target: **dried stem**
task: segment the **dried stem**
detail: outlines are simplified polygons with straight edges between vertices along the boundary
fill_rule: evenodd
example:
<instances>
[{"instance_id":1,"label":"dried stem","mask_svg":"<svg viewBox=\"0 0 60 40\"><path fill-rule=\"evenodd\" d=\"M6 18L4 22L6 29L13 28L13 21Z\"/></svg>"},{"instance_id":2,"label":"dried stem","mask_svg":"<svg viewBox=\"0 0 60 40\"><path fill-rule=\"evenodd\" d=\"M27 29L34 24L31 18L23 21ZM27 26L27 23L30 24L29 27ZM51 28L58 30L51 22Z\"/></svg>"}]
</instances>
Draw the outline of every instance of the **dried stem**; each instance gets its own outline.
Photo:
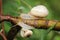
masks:
<instances>
[{"instance_id":1,"label":"dried stem","mask_svg":"<svg viewBox=\"0 0 60 40\"><path fill-rule=\"evenodd\" d=\"M4 29L1 29L0 34L3 38L4 40L8 40L7 39L3 33L2 34L3 30Z\"/></svg>"},{"instance_id":2,"label":"dried stem","mask_svg":"<svg viewBox=\"0 0 60 40\"><path fill-rule=\"evenodd\" d=\"M12 23L12 24L16 24L17 20L16 18L9 16L5 16L1 15L0 18L1 18L0 23L2 23L4 21L8 21Z\"/></svg>"},{"instance_id":3,"label":"dried stem","mask_svg":"<svg viewBox=\"0 0 60 40\"><path fill-rule=\"evenodd\" d=\"M56 25L56 27L55 25L54 30L60 30L60 21L55 20L51 20L41 19L27 19L29 20L25 19L27 20L23 20L24 23L28 25L33 26L37 28L41 28L46 29L52 27L55 23Z\"/></svg>"},{"instance_id":4,"label":"dried stem","mask_svg":"<svg viewBox=\"0 0 60 40\"><path fill-rule=\"evenodd\" d=\"M54 26L54 30L60 30L60 21L52 20L40 19L26 19L16 18L8 16L3 16L1 17L3 21L4 19L14 21L12 22L16 24L16 22L17 24L19 20L20 20L26 24L32 26L34 26L36 28L41 28L46 29L50 27L56 23L57 23L55 27Z\"/></svg>"},{"instance_id":5,"label":"dried stem","mask_svg":"<svg viewBox=\"0 0 60 40\"><path fill-rule=\"evenodd\" d=\"M2 14L2 0L0 0L0 14Z\"/></svg>"}]
</instances>

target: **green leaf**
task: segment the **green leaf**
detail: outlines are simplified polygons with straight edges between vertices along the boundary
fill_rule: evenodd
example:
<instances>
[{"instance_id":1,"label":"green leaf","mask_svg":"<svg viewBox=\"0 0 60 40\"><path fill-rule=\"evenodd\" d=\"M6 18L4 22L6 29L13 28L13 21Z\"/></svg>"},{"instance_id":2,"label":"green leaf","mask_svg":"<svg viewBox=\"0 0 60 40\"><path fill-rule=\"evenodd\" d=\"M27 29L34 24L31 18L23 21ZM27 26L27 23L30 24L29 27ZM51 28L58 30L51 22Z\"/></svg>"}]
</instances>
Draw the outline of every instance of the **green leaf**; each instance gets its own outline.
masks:
<instances>
[{"instance_id":1,"label":"green leaf","mask_svg":"<svg viewBox=\"0 0 60 40\"><path fill-rule=\"evenodd\" d=\"M3 14L6 15L17 16L18 16L18 7L21 5L18 4L18 0L8 0L10 1L6 0L5 1L3 0L3 6L2 4L3 8L2 6L3 12Z\"/></svg>"},{"instance_id":2,"label":"green leaf","mask_svg":"<svg viewBox=\"0 0 60 40\"><path fill-rule=\"evenodd\" d=\"M12 26L10 22L6 22L5 20L4 24L4 28L6 33L8 33L8 32Z\"/></svg>"},{"instance_id":3,"label":"green leaf","mask_svg":"<svg viewBox=\"0 0 60 40\"><path fill-rule=\"evenodd\" d=\"M3 3L2 7L3 11L3 14L6 15L15 16L13 17L19 16L20 13L21 15L21 9L23 13L29 13L32 7L33 8L35 6L40 5L44 5L48 8L49 12L49 15L45 18L49 19L60 20L60 0L3 0L2 3ZM48 34L48 38L47 36L48 40L52 39L50 38L53 37L54 35L54 32L50 33L48 33L50 34L46 33L48 31L45 30L40 30L36 29L38 30L35 29L33 30L34 34L29 38L23 39L25 38L18 37L17 40L41 40L39 39L44 40L45 40L46 36ZM12 24L11 24L8 22L4 22L5 27L5 31L8 32ZM53 39L55 40L59 40L60 36L58 36ZM54 27L50 28L49 27L48 32L52 29ZM44 37L45 37L45 38L44 39ZM52 35L53 35L53 36L52 36Z\"/></svg>"}]
</instances>

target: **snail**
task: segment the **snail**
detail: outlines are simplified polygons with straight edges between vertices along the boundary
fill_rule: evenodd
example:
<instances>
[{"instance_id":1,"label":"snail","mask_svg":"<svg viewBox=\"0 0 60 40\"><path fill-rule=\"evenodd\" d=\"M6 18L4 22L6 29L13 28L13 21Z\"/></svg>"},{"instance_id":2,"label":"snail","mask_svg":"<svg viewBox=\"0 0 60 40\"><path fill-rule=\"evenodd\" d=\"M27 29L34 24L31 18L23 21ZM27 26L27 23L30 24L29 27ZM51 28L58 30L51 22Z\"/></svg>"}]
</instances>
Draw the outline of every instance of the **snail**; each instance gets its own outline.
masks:
<instances>
[{"instance_id":1,"label":"snail","mask_svg":"<svg viewBox=\"0 0 60 40\"><path fill-rule=\"evenodd\" d=\"M43 5L39 5L37 6L32 8L30 12L27 14L22 14L20 15L21 19L24 19L22 21L26 20L26 19L30 20L28 19L36 19L45 18L48 14L48 9ZM21 33L20 33L22 37L27 37L32 35L34 33L29 29L33 29L35 28L24 23L23 22L18 22L18 26L19 24L22 28Z\"/></svg>"}]
</instances>

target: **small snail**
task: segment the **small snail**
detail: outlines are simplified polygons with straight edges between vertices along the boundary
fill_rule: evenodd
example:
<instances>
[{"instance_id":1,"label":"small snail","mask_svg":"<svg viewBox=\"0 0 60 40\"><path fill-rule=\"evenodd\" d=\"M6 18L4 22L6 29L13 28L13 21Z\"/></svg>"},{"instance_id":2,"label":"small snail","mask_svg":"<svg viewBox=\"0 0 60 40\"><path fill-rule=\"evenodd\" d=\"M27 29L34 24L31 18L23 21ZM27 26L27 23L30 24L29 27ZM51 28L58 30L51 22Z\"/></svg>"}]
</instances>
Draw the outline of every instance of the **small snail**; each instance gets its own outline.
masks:
<instances>
[{"instance_id":1,"label":"small snail","mask_svg":"<svg viewBox=\"0 0 60 40\"><path fill-rule=\"evenodd\" d=\"M20 17L24 19L38 19L42 18L42 19L46 17L47 15L48 17L48 13L49 13L47 8L43 5L39 5L34 7L33 7L29 13L27 14L21 14Z\"/></svg>"},{"instance_id":2,"label":"small snail","mask_svg":"<svg viewBox=\"0 0 60 40\"><path fill-rule=\"evenodd\" d=\"M48 9L43 5L39 5L37 6L32 8L30 12L27 14L21 14L20 16L23 20L28 19L34 19L45 18L48 14ZM27 37L32 35L32 31L29 29L34 29L34 27L28 25L23 22L18 22L18 26L19 25L22 27L21 34L22 37Z\"/></svg>"}]
</instances>

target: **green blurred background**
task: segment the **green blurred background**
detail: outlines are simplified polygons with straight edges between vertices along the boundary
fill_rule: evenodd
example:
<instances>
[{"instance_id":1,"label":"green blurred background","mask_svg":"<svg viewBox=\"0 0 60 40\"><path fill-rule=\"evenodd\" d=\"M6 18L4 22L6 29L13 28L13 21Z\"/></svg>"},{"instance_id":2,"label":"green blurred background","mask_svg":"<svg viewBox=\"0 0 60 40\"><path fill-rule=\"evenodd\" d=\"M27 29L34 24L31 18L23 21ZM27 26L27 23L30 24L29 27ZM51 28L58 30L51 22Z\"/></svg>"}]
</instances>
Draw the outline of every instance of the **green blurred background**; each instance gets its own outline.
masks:
<instances>
[{"instance_id":1,"label":"green blurred background","mask_svg":"<svg viewBox=\"0 0 60 40\"><path fill-rule=\"evenodd\" d=\"M2 4L3 13L4 15L8 15L16 17L18 16L23 12L24 13L28 13L31 9L33 7L39 5L44 5L48 8L49 12L49 15L45 18L53 20L60 20L60 0L2 0L3 6ZM41 29L33 29L32 32L33 30L33 35L29 38L23 38L19 35L18 37L17 35L15 39L18 40L60 40L60 36L59 32L55 31L51 31L48 33L47 34L47 30ZM12 25L10 22L6 22L5 20L4 25L6 34L6 36L8 32ZM18 34L19 34L19 33L18 32ZM2 40L2 39L1 38L1 40Z\"/></svg>"}]
</instances>

